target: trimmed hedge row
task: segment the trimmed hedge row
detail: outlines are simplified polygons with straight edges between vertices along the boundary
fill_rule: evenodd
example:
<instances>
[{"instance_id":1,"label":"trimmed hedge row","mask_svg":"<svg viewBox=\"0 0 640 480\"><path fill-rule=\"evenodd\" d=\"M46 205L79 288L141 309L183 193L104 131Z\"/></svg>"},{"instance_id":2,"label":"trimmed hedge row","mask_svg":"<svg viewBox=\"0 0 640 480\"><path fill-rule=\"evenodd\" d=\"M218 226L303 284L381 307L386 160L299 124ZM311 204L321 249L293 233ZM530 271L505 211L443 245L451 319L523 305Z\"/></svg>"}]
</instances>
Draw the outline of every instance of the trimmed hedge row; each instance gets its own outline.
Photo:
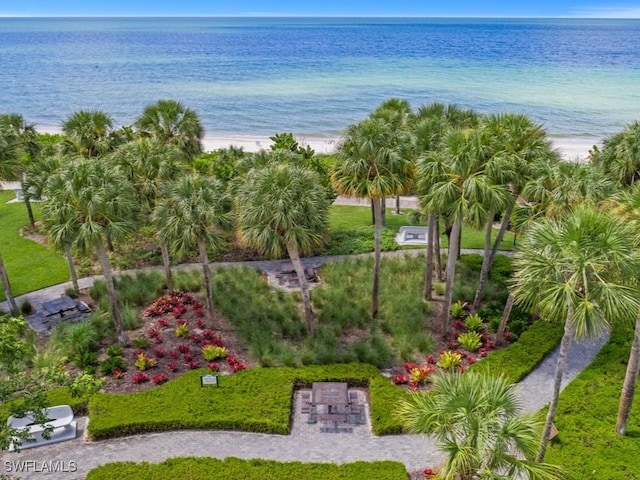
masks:
<instances>
[{"instance_id":1,"label":"trimmed hedge row","mask_svg":"<svg viewBox=\"0 0 640 480\"><path fill-rule=\"evenodd\" d=\"M590 478L607 479L640 479L640 400L637 392L630 416L626 436L620 436L615 433L617 411L633 334L633 327L628 325L615 325L608 343L604 346L591 365L581 373L561 394L554 422L558 428L559 434L549 446L545 460L564 467L568 479L579 480Z\"/></svg>"},{"instance_id":2,"label":"trimmed hedge row","mask_svg":"<svg viewBox=\"0 0 640 480\"><path fill-rule=\"evenodd\" d=\"M402 432L401 426L393 417L393 411L396 404L406 393L398 389L373 366L364 364L344 364L327 366L312 366L301 368L287 368L253 369L242 371L233 376L221 376L219 387L200 387L200 376L206 370L194 370L160 387L130 395L95 394L89 404L89 435L95 440L158 431L181 429L209 429L246 431L287 435L290 431L290 420L294 388L307 387L318 381L332 381L347 382L351 386L368 386L372 405L372 423L374 433L380 435Z\"/></svg>"},{"instance_id":3,"label":"trimmed hedge row","mask_svg":"<svg viewBox=\"0 0 640 480\"><path fill-rule=\"evenodd\" d=\"M509 383L516 383L536 367L558 344L563 334L563 326L547 322L542 320L538 320L522 333L518 341L501 350L492 353L481 361L472 365L469 369L478 372L489 372L505 376Z\"/></svg>"},{"instance_id":4,"label":"trimmed hedge row","mask_svg":"<svg viewBox=\"0 0 640 480\"><path fill-rule=\"evenodd\" d=\"M231 457L221 460L205 457L171 458L159 464L124 462L118 462L104 465L91 470L86 478L90 480L111 480L117 478L131 480L220 480L366 480L374 478L378 480L408 480L408 475L403 464L390 461L368 462L357 462L340 465L328 463L309 463L291 462L287 463L265 460L243 460Z\"/></svg>"}]
</instances>

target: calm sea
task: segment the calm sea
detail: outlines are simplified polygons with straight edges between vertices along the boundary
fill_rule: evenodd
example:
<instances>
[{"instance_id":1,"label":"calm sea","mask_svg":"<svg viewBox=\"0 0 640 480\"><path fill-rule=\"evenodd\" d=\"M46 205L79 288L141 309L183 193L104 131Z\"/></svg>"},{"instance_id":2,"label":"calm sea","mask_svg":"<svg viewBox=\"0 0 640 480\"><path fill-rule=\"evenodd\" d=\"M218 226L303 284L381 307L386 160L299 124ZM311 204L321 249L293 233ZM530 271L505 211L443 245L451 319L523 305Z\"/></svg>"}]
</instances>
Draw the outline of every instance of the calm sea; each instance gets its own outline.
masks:
<instances>
[{"instance_id":1,"label":"calm sea","mask_svg":"<svg viewBox=\"0 0 640 480\"><path fill-rule=\"evenodd\" d=\"M193 18L1 18L0 23L0 112L18 112L41 128L59 128L65 116L78 109L101 109L111 114L117 124L130 124L146 105L162 98L178 99L198 112L208 135L243 134L270 135L284 130L307 135L336 135L349 124L360 120L389 96L407 98L413 107L432 102L451 102L483 112L521 111L544 124L550 134L565 137L602 137L620 130L626 123L640 118L640 20L536 19Z\"/></svg>"}]
</instances>

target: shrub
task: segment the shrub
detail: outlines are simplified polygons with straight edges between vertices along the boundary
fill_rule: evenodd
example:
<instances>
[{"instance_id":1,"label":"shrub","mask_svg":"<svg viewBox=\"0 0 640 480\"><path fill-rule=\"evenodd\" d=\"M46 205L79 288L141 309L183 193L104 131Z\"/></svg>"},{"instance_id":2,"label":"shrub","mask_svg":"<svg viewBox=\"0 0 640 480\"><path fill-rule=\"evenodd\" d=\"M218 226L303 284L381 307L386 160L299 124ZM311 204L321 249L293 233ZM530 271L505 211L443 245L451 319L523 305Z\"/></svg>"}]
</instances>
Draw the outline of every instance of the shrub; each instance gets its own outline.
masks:
<instances>
[{"instance_id":1,"label":"shrub","mask_svg":"<svg viewBox=\"0 0 640 480\"><path fill-rule=\"evenodd\" d=\"M160 385L167 382L168 378L166 374L164 373L160 373L158 374L153 376L152 379L153 383L157 385Z\"/></svg>"},{"instance_id":2,"label":"shrub","mask_svg":"<svg viewBox=\"0 0 640 480\"><path fill-rule=\"evenodd\" d=\"M179 323L177 327L176 328L175 333L176 337L187 337L189 334L189 329L187 324L185 323Z\"/></svg>"},{"instance_id":3,"label":"shrub","mask_svg":"<svg viewBox=\"0 0 640 480\"><path fill-rule=\"evenodd\" d=\"M142 336L134 339L133 338L133 343L136 348L145 348L149 347L150 343L148 338L144 336Z\"/></svg>"},{"instance_id":4,"label":"shrub","mask_svg":"<svg viewBox=\"0 0 640 480\"><path fill-rule=\"evenodd\" d=\"M83 370L91 369L91 367L95 367L98 363L98 355L94 352L83 352L77 354L73 359L73 360L77 367Z\"/></svg>"},{"instance_id":5,"label":"shrub","mask_svg":"<svg viewBox=\"0 0 640 480\"><path fill-rule=\"evenodd\" d=\"M481 317L477 314L470 315L464 320L464 324L467 329L471 331L477 332L481 330L483 326L483 321Z\"/></svg>"},{"instance_id":6,"label":"shrub","mask_svg":"<svg viewBox=\"0 0 640 480\"><path fill-rule=\"evenodd\" d=\"M139 310L126 304L120 308L123 329L127 331L135 330L139 328L144 324L139 314Z\"/></svg>"},{"instance_id":7,"label":"shrub","mask_svg":"<svg viewBox=\"0 0 640 480\"><path fill-rule=\"evenodd\" d=\"M134 363L134 364L139 370L143 371L149 368L151 368L157 365L156 359L147 356L143 353L139 353Z\"/></svg>"},{"instance_id":8,"label":"shrub","mask_svg":"<svg viewBox=\"0 0 640 480\"><path fill-rule=\"evenodd\" d=\"M72 287L67 287L65 290L65 295L70 297L70 298L74 299L78 298L78 291L76 290Z\"/></svg>"},{"instance_id":9,"label":"shrub","mask_svg":"<svg viewBox=\"0 0 640 480\"><path fill-rule=\"evenodd\" d=\"M123 354L123 350L122 346L116 344L116 345L109 346L106 350L107 355L110 357L121 357Z\"/></svg>"},{"instance_id":10,"label":"shrub","mask_svg":"<svg viewBox=\"0 0 640 480\"><path fill-rule=\"evenodd\" d=\"M144 372L138 372L132 376L132 382L135 384L139 384L147 382L149 378L148 374Z\"/></svg>"},{"instance_id":11,"label":"shrub","mask_svg":"<svg viewBox=\"0 0 640 480\"><path fill-rule=\"evenodd\" d=\"M201 350L203 359L209 362L218 359L227 357L227 351L225 347L221 347L213 345L204 345Z\"/></svg>"},{"instance_id":12,"label":"shrub","mask_svg":"<svg viewBox=\"0 0 640 480\"><path fill-rule=\"evenodd\" d=\"M105 375L110 375L116 370L123 372L127 369L126 363L121 356L111 356L102 362L100 366L101 372Z\"/></svg>"},{"instance_id":13,"label":"shrub","mask_svg":"<svg viewBox=\"0 0 640 480\"><path fill-rule=\"evenodd\" d=\"M29 315L34 312L34 309L32 305L28 299L26 299L21 302L20 306L20 310L21 314L26 316Z\"/></svg>"},{"instance_id":14,"label":"shrub","mask_svg":"<svg viewBox=\"0 0 640 480\"><path fill-rule=\"evenodd\" d=\"M462 362L462 355L458 353L450 351L443 351L440 357L436 364L439 367L447 369L452 369L458 367Z\"/></svg>"},{"instance_id":15,"label":"shrub","mask_svg":"<svg viewBox=\"0 0 640 480\"><path fill-rule=\"evenodd\" d=\"M98 336L97 332L93 324L87 321L84 321L71 324L65 323L58 326L51 335L50 340L54 346L60 349L66 356L75 357L80 354L94 350L97 346Z\"/></svg>"},{"instance_id":16,"label":"shrub","mask_svg":"<svg viewBox=\"0 0 640 480\"><path fill-rule=\"evenodd\" d=\"M471 332L464 333L458 336L457 340L461 347L467 350L472 352L477 350L482 344L480 337L478 333L474 331L469 331Z\"/></svg>"},{"instance_id":17,"label":"shrub","mask_svg":"<svg viewBox=\"0 0 640 480\"><path fill-rule=\"evenodd\" d=\"M443 282L434 282L433 287L434 293L439 296L443 296L445 294L446 288L446 284Z\"/></svg>"},{"instance_id":18,"label":"shrub","mask_svg":"<svg viewBox=\"0 0 640 480\"><path fill-rule=\"evenodd\" d=\"M451 307L450 311L452 318L456 319L460 319L464 317L466 311L465 307L462 302L459 301L452 304Z\"/></svg>"}]
</instances>

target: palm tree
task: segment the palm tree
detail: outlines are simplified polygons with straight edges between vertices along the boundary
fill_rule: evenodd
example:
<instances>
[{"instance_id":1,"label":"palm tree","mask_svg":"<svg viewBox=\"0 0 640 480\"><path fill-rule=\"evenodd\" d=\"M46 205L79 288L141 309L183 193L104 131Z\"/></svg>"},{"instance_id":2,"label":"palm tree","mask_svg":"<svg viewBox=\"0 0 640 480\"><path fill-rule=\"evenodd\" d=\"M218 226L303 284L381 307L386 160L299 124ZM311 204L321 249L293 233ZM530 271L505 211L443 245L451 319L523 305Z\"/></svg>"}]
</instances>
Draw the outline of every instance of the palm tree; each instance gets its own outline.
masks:
<instances>
[{"instance_id":1,"label":"palm tree","mask_svg":"<svg viewBox=\"0 0 640 480\"><path fill-rule=\"evenodd\" d=\"M421 198L421 205L426 211L448 216L453 223L450 238L449 252L447 261L445 299L441 322L442 335L446 335L449 330L449 315L452 299L454 277L462 223L465 221L476 225L485 219L487 214L486 208L488 196L500 197L502 190L490 181L490 177L486 174L489 145L486 136L486 132L480 129L470 130L449 132L444 140L446 147L422 159L418 167L420 178L435 179L430 188Z\"/></svg>"},{"instance_id":2,"label":"palm tree","mask_svg":"<svg viewBox=\"0 0 640 480\"><path fill-rule=\"evenodd\" d=\"M374 271L372 301L372 319L376 319L378 312L379 283L381 254L382 198L402 192L411 184L413 176L413 163L407 158L398 154L396 134L392 132L388 123L381 118L369 118L360 123L349 126L339 149L338 158L331 176L334 187L341 194L363 198L368 198L373 202L375 231L374 252Z\"/></svg>"},{"instance_id":3,"label":"palm tree","mask_svg":"<svg viewBox=\"0 0 640 480\"><path fill-rule=\"evenodd\" d=\"M152 137L162 142L172 144L184 152L188 159L193 160L202 150L201 140L204 134L204 130L195 111L188 108L178 101L172 100L160 100L156 103L147 106L140 117L136 120L135 125L143 136Z\"/></svg>"},{"instance_id":4,"label":"palm tree","mask_svg":"<svg viewBox=\"0 0 640 480\"><path fill-rule=\"evenodd\" d=\"M67 138L63 144L63 148L66 153L74 153L82 156L86 158L94 158L108 153L113 147L111 135L113 130L113 122L110 116L105 112L98 110L89 111L87 110L82 110L73 113L63 122L62 129Z\"/></svg>"},{"instance_id":5,"label":"palm tree","mask_svg":"<svg viewBox=\"0 0 640 480\"><path fill-rule=\"evenodd\" d=\"M65 165L49 179L44 191L49 200L42 206L43 224L53 244L64 245L70 244L83 252L95 248L106 284L112 314L119 342L124 346L126 343L110 265L105 248L105 242L108 234L115 239L122 239L134 231L136 227L137 205L135 201L135 193L132 186L118 169L96 159L91 159L78 162L71 162Z\"/></svg>"},{"instance_id":6,"label":"palm tree","mask_svg":"<svg viewBox=\"0 0 640 480\"><path fill-rule=\"evenodd\" d=\"M469 480L481 478L522 479L550 480L563 478L559 467L532 461L538 445L540 425L532 416L522 415L514 385L508 384L504 378L472 372L465 373L447 373L434 376L431 392L417 393L399 406L399 415L409 432L435 435L438 447L448 455L437 477L444 480Z\"/></svg>"},{"instance_id":7,"label":"palm tree","mask_svg":"<svg viewBox=\"0 0 640 480\"><path fill-rule=\"evenodd\" d=\"M304 306L304 310L308 333L313 336L313 316L307 280L300 258L300 254L308 254L323 241L328 228L328 209L330 204L317 175L309 169L288 163L277 163L250 171L236 198L238 228L243 242L272 257L280 257L286 250L291 260L299 280Z\"/></svg>"},{"instance_id":8,"label":"palm tree","mask_svg":"<svg viewBox=\"0 0 640 480\"><path fill-rule=\"evenodd\" d=\"M19 139L13 130L8 128L0 128L0 181L7 180L14 180L18 178L21 167L20 162L20 156ZM17 310L17 305L13 296L8 276L4 262L0 254L0 276L7 301L11 310Z\"/></svg>"},{"instance_id":9,"label":"palm tree","mask_svg":"<svg viewBox=\"0 0 640 480\"><path fill-rule=\"evenodd\" d=\"M35 225L35 220L30 201L31 193L29 189L26 185L26 170L28 166L37 156L40 152L41 148L36 138L36 132L34 124L27 124L22 115L14 113L12 114L4 114L0 115L0 128L6 128L12 130L17 137L21 150L20 154L22 166L22 171L20 175L21 187L23 192L24 200L30 224Z\"/></svg>"},{"instance_id":10,"label":"palm tree","mask_svg":"<svg viewBox=\"0 0 640 480\"><path fill-rule=\"evenodd\" d=\"M579 208L563 220L543 220L532 226L520 245L520 255L514 259L515 271L513 292L517 302L527 308L537 308L541 316L551 321L564 321L564 334L561 342L554 380L554 389L547 416L537 459L543 460L557 406L565 363L570 342L575 338L593 337L607 328L610 320L632 319L640 309L640 302L636 289L628 285L624 279L636 277L640 264L640 254L629 246L634 244L630 230L624 222L610 213L595 209Z\"/></svg>"},{"instance_id":11,"label":"palm tree","mask_svg":"<svg viewBox=\"0 0 640 480\"><path fill-rule=\"evenodd\" d=\"M615 429L617 434L625 435L628 421L636 389L638 377L638 373L640 370L640 313L636 317L634 335L631 347L624 381L621 393ZM614 212L630 224L637 235L640 231L640 184L634 184L631 188L619 193L614 201Z\"/></svg>"},{"instance_id":12,"label":"palm tree","mask_svg":"<svg viewBox=\"0 0 640 480\"><path fill-rule=\"evenodd\" d=\"M141 209L141 217L146 220L150 220L150 216L165 184L175 178L182 170L180 164L183 159L183 153L176 147L170 144L162 143L154 139L142 138L122 145L111 154L110 161L119 166L125 175L134 186ZM168 248L166 243L160 241L160 247L168 290L173 292L173 283Z\"/></svg>"},{"instance_id":13,"label":"palm tree","mask_svg":"<svg viewBox=\"0 0 640 480\"><path fill-rule=\"evenodd\" d=\"M527 116L519 114L490 115L483 128L487 129L492 146L492 152L494 169L490 173L493 184L500 185L507 193L505 206L494 198L487 207L488 213L486 222L485 249L478 285L474 298L472 307L475 311L479 306L491 266L511 219L512 212L517 200L520 196L523 188L529 180L538 163L558 162L558 155L553 150L550 141L546 138L546 134L541 125L534 124ZM502 212L504 207L502 222L495 242L491 245L491 234L493 230L493 218L495 213Z\"/></svg>"},{"instance_id":14,"label":"palm tree","mask_svg":"<svg viewBox=\"0 0 640 480\"><path fill-rule=\"evenodd\" d=\"M198 249L203 271L207 301L208 312L212 321L214 316L211 275L207 248L217 246L220 241L221 232L230 226L231 222L230 212L231 202L230 198L225 192L221 182L209 178L196 175L187 175L168 185L165 195L160 199L153 213L153 221L159 228L158 234L161 242L169 246L170 250L178 254L183 254Z\"/></svg>"},{"instance_id":15,"label":"palm tree","mask_svg":"<svg viewBox=\"0 0 640 480\"><path fill-rule=\"evenodd\" d=\"M626 126L624 130L604 140L604 145L601 151L596 150L591 156L591 163L601 169L607 177L614 181L621 186L634 184L640 177L640 121L636 121Z\"/></svg>"}]
</instances>

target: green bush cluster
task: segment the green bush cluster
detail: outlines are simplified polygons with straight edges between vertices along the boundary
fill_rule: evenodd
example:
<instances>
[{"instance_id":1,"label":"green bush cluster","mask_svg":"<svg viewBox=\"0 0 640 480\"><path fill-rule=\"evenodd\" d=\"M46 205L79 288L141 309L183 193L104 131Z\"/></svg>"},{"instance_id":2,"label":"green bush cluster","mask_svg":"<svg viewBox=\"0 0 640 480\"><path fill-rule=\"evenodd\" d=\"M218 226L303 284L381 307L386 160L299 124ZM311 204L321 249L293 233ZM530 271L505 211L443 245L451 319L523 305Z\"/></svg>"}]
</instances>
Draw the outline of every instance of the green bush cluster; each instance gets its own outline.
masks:
<instances>
[{"instance_id":1,"label":"green bush cluster","mask_svg":"<svg viewBox=\"0 0 640 480\"><path fill-rule=\"evenodd\" d=\"M357 462L339 465L330 463L308 463L292 462L286 463L262 459L246 460L231 457L221 460L208 457L180 457L169 459L159 464L120 462L103 465L90 471L86 480L111 480L117 478L131 480L183 480L187 477L191 480L355 480L368 480L374 478L378 480L407 480L407 473L404 465L398 462L387 461L369 462Z\"/></svg>"},{"instance_id":2,"label":"green bush cluster","mask_svg":"<svg viewBox=\"0 0 640 480\"><path fill-rule=\"evenodd\" d=\"M613 328L609 342L604 346L591 365L581 373L561 394L554 422L560 433L549 446L545 461L563 466L569 480L580 480L588 478L615 479L640 479L640 427L638 421L640 417L640 403L636 397L631 413L626 436L618 436L614 430L620 396L633 335L633 326L616 324Z\"/></svg>"},{"instance_id":3,"label":"green bush cluster","mask_svg":"<svg viewBox=\"0 0 640 480\"><path fill-rule=\"evenodd\" d=\"M495 352L478 362L473 364L470 369L475 371L490 372L504 375L511 384L519 381L542 361L544 357L558 345L563 333L563 326L539 320L523 333L518 341L501 350Z\"/></svg>"},{"instance_id":4,"label":"green bush cluster","mask_svg":"<svg viewBox=\"0 0 640 480\"><path fill-rule=\"evenodd\" d=\"M405 393L397 388L373 366L362 364L345 364L328 366L313 366L296 369L290 368L250 369L229 377L222 377L218 388L201 388L200 376L205 370L195 370L186 373L181 377L155 389L128 395L95 394L89 403L90 422L88 428L89 435L95 440L149 432L179 429L208 429L246 431L266 433L285 434L290 433L290 419L294 387L308 386L317 381L344 381L353 386L369 386L370 392L373 430L375 434L399 433L402 429L391 413Z\"/></svg>"},{"instance_id":5,"label":"green bush cluster","mask_svg":"<svg viewBox=\"0 0 640 480\"><path fill-rule=\"evenodd\" d=\"M328 241L325 247L320 252L321 255L344 255L374 252L374 226L356 226L332 230ZM398 249L399 247L395 240L395 234L397 230L387 228L383 228L381 238L381 247L382 251L393 251Z\"/></svg>"}]
</instances>

